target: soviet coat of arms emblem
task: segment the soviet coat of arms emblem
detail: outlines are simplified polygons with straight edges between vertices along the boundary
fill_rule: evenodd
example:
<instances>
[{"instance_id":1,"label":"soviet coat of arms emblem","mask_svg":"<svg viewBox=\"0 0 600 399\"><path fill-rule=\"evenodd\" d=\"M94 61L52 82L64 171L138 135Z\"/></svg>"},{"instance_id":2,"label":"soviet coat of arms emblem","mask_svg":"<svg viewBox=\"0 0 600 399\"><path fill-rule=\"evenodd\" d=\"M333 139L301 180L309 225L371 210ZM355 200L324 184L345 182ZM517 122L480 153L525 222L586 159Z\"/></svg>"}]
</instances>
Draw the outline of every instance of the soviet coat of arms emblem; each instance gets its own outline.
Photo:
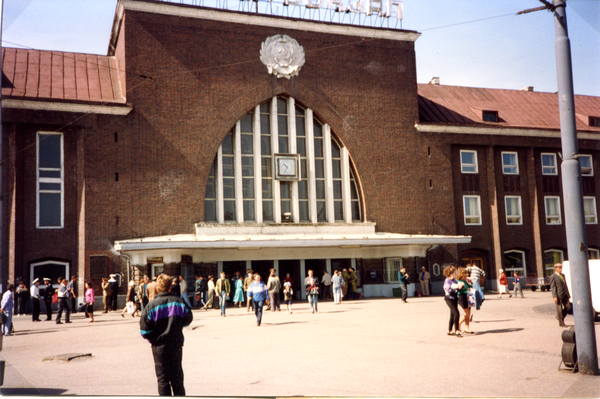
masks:
<instances>
[{"instance_id":1,"label":"soviet coat of arms emblem","mask_svg":"<svg viewBox=\"0 0 600 399\"><path fill-rule=\"evenodd\" d=\"M305 55L303 47L299 45L296 40L286 35L277 34L268 38L262 44L260 52L260 60L267 66L269 74L274 74L279 78L284 77L289 79L293 76L297 76L299 71L305 62Z\"/></svg>"}]
</instances>

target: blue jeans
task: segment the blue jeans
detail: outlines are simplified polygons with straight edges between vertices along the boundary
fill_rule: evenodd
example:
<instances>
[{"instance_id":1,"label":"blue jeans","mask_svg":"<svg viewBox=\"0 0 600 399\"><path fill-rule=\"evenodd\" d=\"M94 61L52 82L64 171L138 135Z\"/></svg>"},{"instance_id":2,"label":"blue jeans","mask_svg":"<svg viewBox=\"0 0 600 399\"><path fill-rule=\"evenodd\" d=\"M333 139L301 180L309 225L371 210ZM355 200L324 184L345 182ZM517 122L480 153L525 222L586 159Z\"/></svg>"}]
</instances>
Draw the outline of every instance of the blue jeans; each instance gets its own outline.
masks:
<instances>
[{"instance_id":1,"label":"blue jeans","mask_svg":"<svg viewBox=\"0 0 600 399\"><path fill-rule=\"evenodd\" d=\"M9 335L10 333L12 323L13 311L11 310L3 313L7 316L7 321L6 323L2 325L2 333L5 335Z\"/></svg>"},{"instance_id":2,"label":"blue jeans","mask_svg":"<svg viewBox=\"0 0 600 399\"><path fill-rule=\"evenodd\" d=\"M341 296L342 294L342 290L341 286L337 288L334 288L333 291L335 305L340 303Z\"/></svg>"},{"instance_id":3,"label":"blue jeans","mask_svg":"<svg viewBox=\"0 0 600 399\"><path fill-rule=\"evenodd\" d=\"M226 314L226 303L227 295L226 291L222 291L220 295L220 302L221 314L224 315Z\"/></svg>"},{"instance_id":4,"label":"blue jeans","mask_svg":"<svg viewBox=\"0 0 600 399\"><path fill-rule=\"evenodd\" d=\"M181 297L188 306L190 308L192 308L192 306L187 295L187 292L183 293L181 293Z\"/></svg>"},{"instance_id":5,"label":"blue jeans","mask_svg":"<svg viewBox=\"0 0 600 399\"><path fill-rule=\"evenodd\" d=\"M256 317L257 317L257 325L260 326L261 324L263 310L264 302L266 301L254 301L253 299L252 303Z\"/></svg>"},{"instance_id":6,"label":"blue jeans","mask_svg":"<svg viewBox=\"0 0 600 399\"><path fill-rule=\"evenodd\" d=\"M316 311L317 311L318 299L318 294L307 294L308 301L311 306L311 309L313 313Z\"/></svg>"},{"instance_id":7,"label":"blue jeans","mask_svg":"<svg viewBox=\"0 0 600 399\"><path fill-rule=\"evenodd\" d=\"M484 299L484 295L478 280L474 281L473 280L473 284L472 291L473 291L476 305L476 309L479 310L482 303Z\"/></svg>"}]
</instances>

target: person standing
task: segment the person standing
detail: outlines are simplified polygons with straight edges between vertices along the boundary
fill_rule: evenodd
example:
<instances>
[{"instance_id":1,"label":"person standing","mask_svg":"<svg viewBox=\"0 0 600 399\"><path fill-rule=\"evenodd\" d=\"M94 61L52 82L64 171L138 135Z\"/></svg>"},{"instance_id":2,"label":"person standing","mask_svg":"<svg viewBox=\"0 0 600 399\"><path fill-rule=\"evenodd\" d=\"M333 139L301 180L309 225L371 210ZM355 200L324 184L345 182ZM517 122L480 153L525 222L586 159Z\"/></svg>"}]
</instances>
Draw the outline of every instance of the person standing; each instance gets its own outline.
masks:
<instances>
[{"instance_id":1,"label":"person standing","mask_svg":"<svg viewBox=\"0 0 600 399\"><path fill-rule=\"evenodd\" d=\"M356 299L357 295L357 288L358 278L356 273L353 268L349 268L348 270L349 276L349 285L348 290L349 288L350 295L353 300Z\"/></svg>"},{"instance_id":2,"label":"person standing","mask_svg":"<svg viewBox=\"0 0 600 399\"><path fill-rule=\"evenodd\" d=\"M269 292L270 301L271 307L271 311L280 311L280 291L282 287L281 282L279 278L276 274L276 271L273 267L270 271L270 275L267 284L267 288Z\"/></svg>"},{"instance_id":3,"label":"person standing","mask_svg":"<svg viewBox=\"0 0 600 399\"><path fill-rule=\"evenodd\" d=\"M323 286L323 299L327 300L332 298L331 297L331 287L332 281L331 283L332 277L328 273L326 269L321 279L321 282Z\"/></svg>"},{"instance_id":4,"label":"person standing","mask_svg":"<svg viewBox=\"0 0 600 399\"><path fill-rule=\"evenodd\" d=\"M347 298L349 294L350 288L350 284L349 282L350 278L350 274L349 274L347 269L343 267L342 272L342 278L344 282L342 289L342 297Z\"/></svg>"},{"instance_id":5,"label":"person standing","mask_svg":"<svg viewBox=\"0 0 600 399\"><path fill-rule=\"evenodd\" d=\"M71 277L71 281L67 284L67 288L69 295L71 311L73 313L77 313L77 277L78 276L74 275Z\"/></svg>"},{"instance_id":6,"label":"person standing","mask_svg":"<svg viewBox=\"0 0 600 399\"><path fill-rule=\"evenodd\" d=\"M459 322L460 314L458 308L458 283L455 278L456 276L456 270L454 266L444 268L443 273L446 278L443 285L445 296L444 300L450 309L450 314L448 330L448 335L455 335L458 337L462 337L459 328Z\"/></svg>"},{"instance_id":7,"label":"person standing","mask_svg":"<svg viewBox=\"0 0 600 399\"><path fill-rule=\"evenodd\" d=\"M146 275L145 274L142 283L139 285L137 294L140 302L141 309L143 312L143 310L148 303L149 302L147 292L147 287L150 281L148 276Z\"/></svg>"},{"instance_id":8,"label":"person standing","mask_svg":"<svg viewBox=\"0 0 600 399\"><path fill-rule=\"evenodd\" d=\"M43 294L43 299L45 304L46 312L47 317L45 321L52 321L52 305L54 293L56 292L49 278L44 278L44 283L46 287ZM59 287L61 283L62 276L59 280Z\"/></svg>"},{"instance_id":9,"label":"person standing","mask_svg":"<svg viewBox=\"0 0 600 399\"><path fill-rule=\"evenodd\" d=\"M207 285L205 279L204 281L204 277L199 275L197 278L195 285L196 285L196 305L198 309L203 308L205 307L207 298L206 297Z\"/></svg>"},{"instance_id":10,"label":"person standing","mask_svg":"<svg viewBox=\"0 0 600 399\"><path fill-rule=\"evenodd\" d=\"M457 272L458 292L457 291L458 298L458 304L463 310L464 316L459 322L459 331L463 322L465 325L465 332L470 334L474 334L470 330L471 310L470 305L468 299L468 293L470 288L472 287L467 276L468 273L464 267L459 267Z\"/></svg>"},{"instance_id":11,"label":"person standing","mask_svg":"<svg viewBox=\"0 0 600 399\"><path fill-rule=\"evenodd\" d=\"M116 274L110 274L108 282L111 286L110 307L111 310L116 311L118 310L118 283L116 279Z\"/></svg>"},{"instance_id":12,"label":"person standing","mask_svg":"<svg viewBox=\"0 0 600 399\"><path fill-rule=\"evenodd\" d=\"M257 326L261 326L262 319L263 307L266 300L269 299L269 292L265 283L261 281L261 277L257 272L253 276L254 281L249 285L247 292L248 301L252 300L254 310L257 320Z\"/></svg>"},{"instance_id":13,"label":"person standing","mask_svg":"<svg viewBox=\"0 0 600 399\"><path fill-rule=\"evenodd\" d=\"M423 265L421 268L420 278L419 276L420 283L421 285L422 295L426 296L430 296L429 290L430 278L430 274Z\"/></svg>"},{"instance_id":14,"label":"person standing","mask_svg":"<svg viewBox=\"0 0 600 399\"><path fill-rule=\"evenodd\" d=\"M499 272L498 283L499 285L498 290L499 294L498 298L502 298L502 294L507 293L509 294L509 297L512 297L508 289L508 281L506 275L503 270L504 269L500 269Z\"/></svg>"},{"instance_id":15,"label":"person standing","mask_svg":"<svg viewBox=\"0 0 600 399\"><path fill-rule=\"evenodd\" d=\"M233 301L238 307L242 307L243 306L244 298L244 292L243 287L244 283L242 278L240 277L242 276L236 276L237 278L235 281L235 293Z\"/></svg>"},{"instance_id":16,"label":"person standing","mask_svg":"<svg viewBox=\"0 0 600 399\"><path fill-rule=\"evenodd\" d=\"M481 278L485 279L485 272L475 264L468 264L467 269L468 275L471 280L473 286L472 290L475 301L475 306L476 310L480 310L481 305L485 299L483 291L481 287Z\"/></svg>"},{"instance_id":17,"label":"person standing","mask_svg":"<svg viewBox=\"0 0 600 399\"><path fill-rule=\"evenodd\" d=\"M18 316L24 316L26 313L27 302L29 299L29 291L24 282L25 281L20 281L19 285L16 290L17 302L18 311L17 309Z\"/></svg>"},{"instance_id":18,"label":"person standing","mask_svg":"<svg viewBox=\"0 0 600 399\"><path fill-rule=\"evenodd\" d=\"M331 279L333 291L334 303L337 305L341 304L342 289L343 281L341 274L338 270L335 270L332 279Z\"/></svg>"},{"instance_id":19,"label":"person standing","mask_svg":"<svg viewBox=\"0 0 600 399\"><path fill-rule=\"evenodd\" d=\"M40 283L39 278L33 280L30 290L31 299L32 303L32 322L40 322L39 316L40 314L40 306L41 298L39 288Z\"/></svg>"},{"instance_id":20,"label":"person standing","mask_svg":"<svg viewBox=\"0 0 600 399\"><path fill-rule=\"evenodd\" d=\"M523 298L524 298L523 292L520 281L520 278L517 272L515 270L513 273L514 280L513 295L514 295L516 299L519 292L522 299Z\"/></svg>"},{"instance_id":21,"label":"person standing","mask_svg":"<svg viewBox=\"0 0 600 399\"><path fill-rule=\"evenodd\" d=\"M95 299L95 293L92 287L92 283L88 281L85 285L86 290L85 293L85 303L86 301L85 310L85 314L91 319L87 322L93 322L94 320L93 315L93 311Z\"/></svg>"},{"instance_id":22,"label":"person standing","mask_svg":"<svg viewBox=\"0 0 600 399\"><path fill-rule=\"evenodd\" d=\"M292 309L293 291L291 284L292 283L286 282L284 284L283 294L284 298L284 302L286 305L288 314L292 314L293 313Z\"/></svg>"},{"instance_id":23,"label":"person standing","mask_svg":"<svg viewBox=\"0 0 600 399\"><path fill-rule=\"evenodd\" d=\"M561 327L566 327L564 320L567 314L571 313L570 294L566 282L564 273L562 275L562 264L557 262L554 266L555 271L550 278L551 291L554 303L555 303L557 312L557 318Z\"/></svg>"},{"instance_id":24,"label":"person standing","mask_svg":"<svg viewBox=\"0 0 600 399\"><path fill-rule=\"evenodd\" d=\"M157 276L153 277L149 284L147 286L147 291L148 301L150 302L156 298L157 294L157 288L156 290L157 282Z\"/></svg>"},{"instance_id":25,"label":"person standing","mask_svg":"<svg viewBox=\"0 0 600 399\"><path fill-rule=\"evenodd\" d=\"M160 274L156 281L157 296L145 308L140 319L140 332L143 338L147 339L152 346L152 351L155 364L155 370L158 386L158 392L160 396L185 396L184 377L182 366L182 350L184 342L183 327L190 325L193 319L193 315L191 310L180 297L170 293L172 282L170 277L165 274Z\"/></svg>"},{"instance_id":26,"label":"person standing","mask_svg":"<svg viewBox=\"0 0 600 399\"><path fill-rule=\"evenodd\" d=\"M219 295L221 312L221 316L226 317L226 303L227 299L230 295L231 287L229 280L225 277L225 272L221 272L220 277L217 281L215 285L215 289L218 295Z\"/></svg>"},{"instance_id":27,"label":"person standing","mask_svg":"<svg viewBox=\"0 0 600 399\"><path fill-rule=\"evenodd\" d=\"M71 323L70 318L70 310L68 302L69 302L69 294L67 288L68 280L61 277L58 292L58 309L56 321L56 324L62 324L61 319L62 313L64 309L65 313L65 323Z\"/></svg>"},{"instance_id":28,"label":"person standing","mask_svg":"<svg viewBox=\"0 0 600 399\"><path fill-rule=\"evenodd\" d=\"M103 292L103 312L101 313L108 313L108 312L110 308L110 300L112 293L112 289L110 283L109 283L107 278L102 278L102 282L101 285Z\"/></svg>"},{"instance_id":29,"label":"person standing","mask_svg":"<svg viewBox=\"0 0 600 399\"><path fill-rule=\"evenodd\" d=\"M315 277L313 270L308 270L308 277L305 278L305 289L308 301L311 307L312 313L318 312L318 305L319 283L319 279Z\"/></svg>"},{"instance_id":30,"label":"person standing","mask_svg":"<svg viewBox=\"0 0 600 399\"><path fill-rule=\"evenodd\" d=\"M252 300L251 296L248 296L247 293L249 287L253 282L253 270L249 269L247 271L247 275L244 280L243 288L247 298L247 312L249 312L252 305Z\"/></svg>"},{"instance_id":31,"label":"person standing","mask_svg":"<svg viewBox=\"0 0 600 399\"><path fill-rule=\"evenodd\" d=\"M208 276L208 281L207 285L208 289L208 301L204 307L204 310L211 308L211 309L215 307L214 304L215 286L214 281L214 277L211 275Z\"/></svg>"},{"instance_id":32,"label":"person standing","mask_svg":"<svg viewBox=\"0 0 600 399\"><path fill-rule=\"evenodd\" d=\"M5 292L2 297L0 312L6 316L6 321L2 325L2 333L6 336L11 335L12 318L14 309L14 300L13 295L15 288L13 284L9 283Z\"/></svg>"},{"instance_id":33,"label":"person standing","mask_svg":"<svg viewBox=\"0 0 600 399\"><path fill-rule=\"evenodd\" d=\"M192 308L192 306L189 300L187 293L187 283L183 277L184 276L179 275L179 282L181 293L181 297L187 305L191 308Z\"/></svg>"},{"instance_id":34,"label":"person standing","mask_svg":"<svg viewBox=\"0 0 600 399\"><path fill-rule=\"evenodd\" d=\"M409 275L406 272L406 268L402 267L399 272L398 274L398 278L400 285L400 286L402 293L401 292L402 299L404 303L407 303L407 297L408 287L407 287Z\"/></svg>"},{"instance_id":35,"label":"person standing","mask_svg":"<svg viewBox=\"0 0 600 399\"><path fill-rule=\"evenodd\" d=\"M131 316L133 317L139 314L136 306L135 303L135 294L136 296L135 288L135 284L134 280L131 280L128 285L128 289L126 295L126 304L122 311L121 316L125 318L124 313L128 311L128 306L133 309L133 312L131 312Z\"/></svg>"}]
</instances>

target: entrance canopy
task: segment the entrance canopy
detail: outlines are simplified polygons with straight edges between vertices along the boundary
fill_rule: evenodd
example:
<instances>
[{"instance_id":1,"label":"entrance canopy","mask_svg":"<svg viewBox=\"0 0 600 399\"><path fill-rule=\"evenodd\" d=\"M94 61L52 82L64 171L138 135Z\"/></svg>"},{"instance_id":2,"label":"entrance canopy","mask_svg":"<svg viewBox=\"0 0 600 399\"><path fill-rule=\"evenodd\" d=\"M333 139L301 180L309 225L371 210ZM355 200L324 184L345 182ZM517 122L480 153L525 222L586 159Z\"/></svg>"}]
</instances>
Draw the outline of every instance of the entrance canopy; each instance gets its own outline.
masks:
<instances>
[{"instance_id":1,"label":"entrance canopy","mask_svg":"<svg viewBox=\"0 0 600 399\"><path fill-rule=\"evenodd\" d=\"M375 223L271 224L258 225L232 224L213 224L197 223L196 234L186 234L115 241L115 250L130 256L132 265L146 264L148 258L161 257L165 263L181 263L181 255L191 256L194 263L223 261L295 259L372 258L425 256L428 249L437 244L462 244L471 242L471 236L427 235L415 235L375 232Z\"/></svg>"}]
</instances>

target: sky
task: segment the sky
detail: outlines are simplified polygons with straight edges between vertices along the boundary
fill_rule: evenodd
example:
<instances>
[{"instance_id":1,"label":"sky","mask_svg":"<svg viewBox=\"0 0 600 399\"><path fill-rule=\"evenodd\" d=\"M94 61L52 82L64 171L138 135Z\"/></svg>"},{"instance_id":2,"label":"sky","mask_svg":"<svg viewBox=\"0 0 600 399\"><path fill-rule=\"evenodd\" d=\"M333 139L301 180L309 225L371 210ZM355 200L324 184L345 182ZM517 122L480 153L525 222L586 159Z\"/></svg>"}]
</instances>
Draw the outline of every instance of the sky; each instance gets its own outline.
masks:
<instances>
[{"instance_id":1,"label":"sky","mask_svg":"<svg viewBox=\"0 0 600 399\"><path fill-rule=\"evenodd\" d=\"M518 11L542 6L538 0L404 0L402 28L423 33L416 43L417 77L418 83L427 83L434 77L439 77L442 85L511 89L518 90L532 85L535 91L557 92L554 40L555 34L553 15L546 10L517 16ZM2 46L99 54L106 54L117 0L4 0L2 35ZM567 0L567 16L572 56L574 88L575 94L600 96L600 0ZM175 0L209 6L213 1L228 2L226 0ZM230 0L229 8L238 8L240 1ZM274 0L274 7L280 6L281 0Z\"/></svg>"}]
</instances>

